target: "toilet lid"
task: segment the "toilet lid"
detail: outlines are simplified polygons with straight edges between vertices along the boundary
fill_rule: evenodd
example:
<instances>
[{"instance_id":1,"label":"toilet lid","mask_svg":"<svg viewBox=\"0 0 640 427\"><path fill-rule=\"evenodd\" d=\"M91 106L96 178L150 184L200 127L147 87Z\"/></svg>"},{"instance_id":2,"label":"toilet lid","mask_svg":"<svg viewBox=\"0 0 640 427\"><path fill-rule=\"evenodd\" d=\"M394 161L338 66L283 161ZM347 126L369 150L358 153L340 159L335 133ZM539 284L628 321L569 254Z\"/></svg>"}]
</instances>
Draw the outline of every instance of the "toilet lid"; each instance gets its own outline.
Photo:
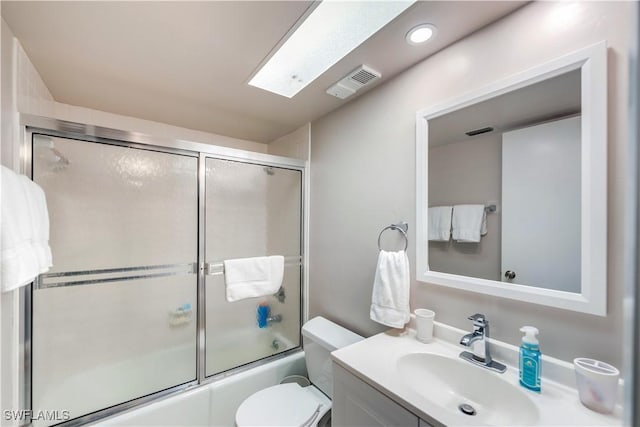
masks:
<instances>
[{"instance_id":1,"label":"toilet lid","mask_svg":"<svg viewBox=\"0 0 640 427\"><path fill-rule=\"evenodd\" d=\"M309 425L322 405L320 401L314 398L296 383L286 383L266 388L251 395L241 404L236 413L236 426L293 426L297 427Z\"/></svg>"}]
</instances>

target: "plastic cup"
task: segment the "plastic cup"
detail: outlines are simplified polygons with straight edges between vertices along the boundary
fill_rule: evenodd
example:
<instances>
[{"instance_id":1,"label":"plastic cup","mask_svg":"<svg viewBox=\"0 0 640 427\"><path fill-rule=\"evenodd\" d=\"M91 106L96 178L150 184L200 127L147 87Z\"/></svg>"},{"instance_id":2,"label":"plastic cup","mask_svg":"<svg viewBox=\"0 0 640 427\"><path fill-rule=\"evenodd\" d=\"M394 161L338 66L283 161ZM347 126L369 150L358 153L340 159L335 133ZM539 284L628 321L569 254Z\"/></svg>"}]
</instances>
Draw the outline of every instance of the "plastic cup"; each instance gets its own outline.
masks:
<instances>
[{"instance_id":1,"label":"plastic cup","mask_svg":"<svg viewBox=\"0 0 640 427\"><path fill-rule=\"evenodd\" d=\"M420 308L422 309L416 309L414 312L416 319L416 339L427 344L433 340L433 328L434 324L435 312L431 310Z\"/></svg>"},{"instance_id":2,"label":"plastic cup","mask_svg":"<svg viewBox=\"0 0 640 427\"><path fill-rule=\"evenodd\" d=\"M611 413L614 409L617 401L618 389L618 382L620 373L618 369L606 363L597 360L585 358L575 358L574 364L576 375L576 379L580 400L584 406L597 412L604 413Z\"/></svg>"}]
</instances>

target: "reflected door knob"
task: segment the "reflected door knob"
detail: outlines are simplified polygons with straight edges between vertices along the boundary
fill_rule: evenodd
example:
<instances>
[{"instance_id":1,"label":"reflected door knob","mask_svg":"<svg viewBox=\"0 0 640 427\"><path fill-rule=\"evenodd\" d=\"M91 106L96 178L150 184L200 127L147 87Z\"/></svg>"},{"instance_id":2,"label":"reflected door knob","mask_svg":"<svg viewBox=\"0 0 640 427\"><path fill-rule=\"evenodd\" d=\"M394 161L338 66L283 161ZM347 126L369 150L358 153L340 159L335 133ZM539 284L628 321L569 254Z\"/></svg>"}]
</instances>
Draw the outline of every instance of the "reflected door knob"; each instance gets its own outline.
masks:
<instances>
[{"instance_id":1,"label":"reflected door knob","mask_svg":"<svg viewBox=\"0 0 640 427\"><path fill-rule=\"evenodd\" d=\"M516 277L516 273L510 270L507 270L504 275L506 279L511 280L512 280Z\"/></svg>"}]
</instances>

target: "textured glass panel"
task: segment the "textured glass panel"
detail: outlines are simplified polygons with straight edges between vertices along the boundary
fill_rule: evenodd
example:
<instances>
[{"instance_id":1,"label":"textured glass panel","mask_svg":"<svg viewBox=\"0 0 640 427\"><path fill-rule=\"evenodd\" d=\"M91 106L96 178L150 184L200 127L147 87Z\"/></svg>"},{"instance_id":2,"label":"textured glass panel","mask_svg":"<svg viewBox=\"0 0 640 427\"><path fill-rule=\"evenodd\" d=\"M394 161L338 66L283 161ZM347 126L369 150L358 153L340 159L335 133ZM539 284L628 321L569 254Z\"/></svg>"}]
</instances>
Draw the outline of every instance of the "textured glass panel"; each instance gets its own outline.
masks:
<instances>
[{"instance_id":1,"label":"textured glass panel","mask_svg":"<svg viewBox=\"0 0 640 427\"><path fill-rule=\"evenodd\" d=\"M68 410L73 418L139 397L196 379L196 322L195 311L189 316L176 314L186 304L196 308L196 275L181 276L36 290L33 300L33 410Z\"/></svg>"},{"instance_id":2,"label":"textured glass panel","mask_svg":"<svg viewBox=\"0 0 640 427\"><path fill-rule=\"evenodd\" d=\"M280 303L276 297L251 298L234 302L226 302L224 274L207 276L206 283L206 351L206 373L211 375L299 346L300 310L300 290L301 278L298 258L301 253L301 175L299 171L214 159L206 159L206 262L217 264L227 259L272 255L282 255L286 258L283 286L285 290L285 301ZM257 327L256 312L259 302L266 302L271 308L271 315L282 314L282 321L261 329Z\"/></svg>"},{"instance_id":3,"label":"textured glass panel","mask_svg":"<svg viewBox=\"0 0 640 427\"><path fill-rule=\"evenodd\" d=\"M266 192L268 175L262 166L222 160L206 159L206 258L208 262L215 262L223 259L259 256L266 256L267 246L267 213Z\"/></svg>"},{"instance_id":4,"label":"textured glass panel","mask_svg":"<svg viewBox=\"0 0 640 427\"><path fill-rule=\"evenodd\" d=\"M206 311L207 315L206 364L207 375L211 375L300 346L299 330L300 308L300 266L287 266L285 270L283 285L285 289L286 300L282 304L273 296L247 299L230 303L226 301L224 278L223 274L207 277L207 290ZM283 321L261 329L256 325L256 314L257 304L262 301L268 303L273 314L282 314Z\"/></svg>"},{"instance_id":5,"label":"textured glass panel","mask_svg":"<svg viewBox=\"0 0 640 427\"><path fill-rule=\"evenodd\" d=\"M197 259L197 171L197 158L68 139L38 136L34 145L34 180L45 190L51 222L50 242L53 253L53 271L73 271L77 270L191 262ZM43 140L48 140L57 152L67 160L67 165L56 160L57 156Z\"/></svg>"},{"instance_id":6,"label":"textured glass panel","mask_svg":"<svg viewBox=\"0 0 640 427\"><path fill-rule=\"evenodd\" d=\"M76 417L196 379L196 336L197 278L182 266L180 275L40 289L36 289L33 296L32 385L34 410L68 410ZM34 179L45 191L50 217L53 266L49 274L171 264L189 264L197 261L198 206L197 201L197 159L192 157L68 139L36 136L34 140ZM166 273L172 269L140 270L115 273L45 277L44 284Z\"/></svg>"}]
</instances>

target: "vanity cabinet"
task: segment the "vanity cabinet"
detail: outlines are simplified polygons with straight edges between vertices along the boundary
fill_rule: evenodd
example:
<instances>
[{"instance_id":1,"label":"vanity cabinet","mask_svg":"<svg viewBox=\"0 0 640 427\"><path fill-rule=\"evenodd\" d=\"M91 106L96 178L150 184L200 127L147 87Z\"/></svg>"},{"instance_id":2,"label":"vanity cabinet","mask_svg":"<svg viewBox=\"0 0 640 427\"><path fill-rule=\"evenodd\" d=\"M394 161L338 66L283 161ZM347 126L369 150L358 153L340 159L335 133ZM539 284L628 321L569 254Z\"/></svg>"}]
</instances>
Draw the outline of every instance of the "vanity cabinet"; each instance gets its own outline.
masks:
<instances>
[{"instance_id":1,"label":"vanity cabinet","mask_svg":"<svg viewBox=\"0 0 640 427\"><path fill-rule=\"evenodd\" d=\"M339 427L433 427L377 390L364 382L336 363L333 363L333 391L332 426Z\"/></svg>"}]
</instances>

